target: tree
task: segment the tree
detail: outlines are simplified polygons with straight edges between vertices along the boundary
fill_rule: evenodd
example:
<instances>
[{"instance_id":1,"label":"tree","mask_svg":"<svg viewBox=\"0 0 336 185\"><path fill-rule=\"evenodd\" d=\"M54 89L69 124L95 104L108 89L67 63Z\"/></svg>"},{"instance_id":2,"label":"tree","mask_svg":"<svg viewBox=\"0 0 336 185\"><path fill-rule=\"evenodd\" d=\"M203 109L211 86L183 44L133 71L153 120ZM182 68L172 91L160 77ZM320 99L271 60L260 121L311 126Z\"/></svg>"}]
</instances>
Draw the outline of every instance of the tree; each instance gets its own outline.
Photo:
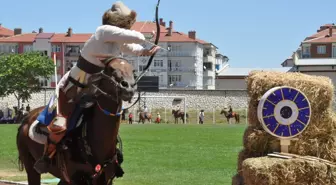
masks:
<instances>
[{"instance_id":1,"label":"tree","mask_svg":"<svg viewBox=\"0 0 336 185\"><path fill-rule=\"evenodd\" d=\"M16 54L8 54L0 55L0 97L7 96L13 93L18 102L18 108L20 108L20 102L29 100L32 93L41 92L40 77L46 78L50 77L54 71L54 62L50 57L42 55L40 52L26 52L28 53Z\"/></svg>"}]
</instances>

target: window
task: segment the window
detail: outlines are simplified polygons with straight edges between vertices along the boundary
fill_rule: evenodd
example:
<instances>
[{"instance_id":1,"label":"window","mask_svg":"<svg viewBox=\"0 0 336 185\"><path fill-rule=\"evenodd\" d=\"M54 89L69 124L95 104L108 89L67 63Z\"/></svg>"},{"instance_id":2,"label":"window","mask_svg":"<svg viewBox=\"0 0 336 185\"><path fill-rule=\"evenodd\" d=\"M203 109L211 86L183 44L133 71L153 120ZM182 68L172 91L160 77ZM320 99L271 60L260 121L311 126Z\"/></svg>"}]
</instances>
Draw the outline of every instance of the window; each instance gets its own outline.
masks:
<instances>
[{"instance_id":1,"label":"window","mask_svg":"<svg viewBox=\"0 0 336 185\"><path fill-rule=\"evenodd\" d=\"M154 60L154 67L163 67L163 60Z\"/></svg>"},{"instance_id":2,"label":"window","mask_svg":"<svg viewBox=\"0 0 336 185\"><path fill-rule=\"evenodd\" d=\"M172 45L171 50L174 51L181 51L181 45Z\"/></svg>"},{"instance_id":3,"label":"window","mask_svg":"<svg viewBox=\"0 0 336 185\"><path fill-rule=\"evenodd\" d=\"M172 65L172 64L171 60L168 60L168 67L169 71L171 71Z\"/></svg>"},{"instance_id":4,"label":"window","mask_svg":"<svg viewBox=\"0 0 336 185\"><path fill-rule=\"evenodd\" d=\"M336 58L336 48L335 44L332 48L332 57L335 58Z\"/></svg>"},{"instance_id":5,"label":"window","mask_svg":"<svg viewBox=\"0 0 336 185\"><path fill-rule=\"evenodd\" d=\"M163 83L163 75L159 75L160 83Z\"/></svg>"},{"instance_id":6,"label":"window","mask_svg":"<svg viewBox=\"0 0 336 185\"><path fill-rule=\"evenodd\" d=\"M317 46L317 53L320 54L326 54L326 46Z\"/></svg>"},{"instance_id":7,"label":"window","mask_svg":"<svg viewBox=\"0 0 336 185\"><path fill-rule=\"evenodd\" d=\"M176 82L181 82L181 75L169 75L168 78L169 81L167 82L170 84L174 84Z\"/></svg>"},{"instance_id":8,"label":"window","mask_svg":"<svg viewBox=\"0 0 336 185\"><path fill-rule=\"evenodd\" d=\"M67 66L65 66L68 72L73 66L75 66L77 62L77 61L78 60L66 60L66 64L65 65ZM59 65L61 61L56 61L59 62Z\"/></svg>"},{"instance_id":9,"label":"window","mask_svg":"<svg viewBox=\"0 0 336 185\"><path fill-rule=\"evenodd\" d=\"M16 45L0 45L0 53L18 53L18 46Z\"/></svg>"},{"instance_id":10,"label":"window","mask_svg":"<svg viewBox=\"0 0 336 185\"><path fill-rule=\"evenodd\" d=\"M50 79L46 78L40 78L40 86L43 87L49 87L49 85L48 80Z\"/></svg>"},{"instance_id":11,"label":"window","mask_svg":"<svg viewBox=\"0 0 336 185\"><path fill-rule=\"evenodd\" d=\"M204 62L203 65L205 68L205 70L212 70L213 66L214 65L210 62Z\"/></svg>"},{"instance_id":12,"label":"window","mask_svg":"<svg viewBox=\"0 0 336 185\"><path fill-rule=\"evenodd\" d=\"M146 66L144 65L139 65L139 71L143 71Z\"/></svg>"},{"instance_id":13,"label":"window","mask_svg":"<svg viewBox=\"0 0 336 185\"><path fill-rule=\"evenodd\" d=\"M305 46L304 48L303 46L303 54L309 54L310 52L310 47L309 46Z\"/></svg>"},{"instance_id":14,"label":"window","mask_svg":"<svg viewBox=\"0 0 336 185\"><path fill-rule=\"evenodd\" d=\"M18 53L18 46L14 45L10 46L9 46L11 54L12 53Z\"/></svg>"},{"instance_id":15,"label":"window","mask_svg":"<svg viewBox=\"0 0 336 185\"><path fill-rule=\"evenodd\" d=\"M176 64L173 66L175 66L175 70L178 70L179 69L181 65L181 61L179 60L173 62Z\"/></svg>"},{"instance_id":16,"label":"window","mask_svg":"<svg viewBox=\"0 0 336 185\"><path fill-rule=\"evenodd\" d=\"M23 50L23 52L29 52L33 50L33 46L31 45L24 45Z\"/></svg>"},{"instance_id":17,"label":"window","mask_svg":"<svg viewBox=\"0 0 336 185\"><path fill-rule=\"evenodd\" d=\"M179 71L181 66L181 60L168 60L168 67L169 71Z\"/></svg>"},{"instance_id":18,"label":"window","mask_svg":"<svg viewBox=\"0 0 336 185\"><path fill-rule=\"evenodd\" d=\"M52 52L60 52L61 50L60 46L58 45L52 45Z\"/></svg>"}]
</instances>

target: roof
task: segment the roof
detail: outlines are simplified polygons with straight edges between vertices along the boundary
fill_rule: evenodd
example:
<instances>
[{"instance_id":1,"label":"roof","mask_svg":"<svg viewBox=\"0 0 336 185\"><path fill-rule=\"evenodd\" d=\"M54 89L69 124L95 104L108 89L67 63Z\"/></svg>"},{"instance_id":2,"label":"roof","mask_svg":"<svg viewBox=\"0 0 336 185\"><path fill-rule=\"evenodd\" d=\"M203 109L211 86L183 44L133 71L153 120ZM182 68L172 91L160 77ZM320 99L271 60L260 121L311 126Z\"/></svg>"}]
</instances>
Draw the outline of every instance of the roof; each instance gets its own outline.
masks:
<instances>
[{"instance_id":1,"label":"roof","mask_svg":"<svg viewBox=\"0 0 336 185\"><path fill-rule=\"evenodd\" d=\"M156 27L156 23L154 22L139 21L141 22L136 22L132 27L131 29L134 30L144 33L152 33L154 29L155 33L157 29ZM168 31L169 30L165 27L161 25L160 26L160 32L163 33L167 33Z\"/></svg>"},{"instance_id":2,"label":"roof","mask_svg":"<svg viewBox=\"0 0 336 185\"><path fill-rule=\"evenodd\" d=\"M160 25L160 37L159 41L162 42L198 42L202 44L208 44L208 42L198 39L193 39L189 38L188 34L186 34L182 32L175 31L173 28L172 33L172 34L170 37L168 34L168 28L164 27L165 26ZM131 29L134 30L138 31L142 33L152 33L152 32L157 30L155 22L136 22L132 27Z\"/></svg>"},{"instance_id":3,"label":"roof","mask_svg":"<svg viewBox=\"0 0 336 185\"><path fill-rule=\"evenodd\" d=\"M14 35L14 31L4 27L0 24L0 36L13 36Z\"/></svg>"},{"instance_id":4,"label":"roof","mask_svg":"<svg viewBox=\"0 0 336 185\"><path fill-rule=\"evenodd\" d=\"M316 66L335 65L336 67L336 59L332 58L328 58L318 59L308 58L310 59L298 59L295 63L296 66L307 66L311 65Z\"/></svg>"},{"instance_id":5,"label":"roof","mask_svg":"<svg viewBox=\"0 0 336 185\"><path fill-rule=\"evenodd\" d=\"M282 66L286 61L290 60L293 60L293 58L294 57L290 56L288 58L284 60L281 64Z\"/></svg>"},{"instance_id":6,"label":"roof","mask_svg":"<svg viewBox=\"0 0 336 185\"><path fill-rule=\"evenodd\" d=\"M67 34L65 33L57 33L51 38L50 42L53 43L83 43L87 41L87 40L93 35L89 33L75 34L70 35L72 36L67 36Z\"/></svg>"},{"instance_id":7,"label":"roof","mask_svg":"<svg viewBox=\"0 0 336 185\"><path fill-rule=\"evenodd\" d=\"M168 29L163 26L160 26L161 30L160 35L160 42L197 42L203 44L207 44L209 43L205 41L200 39L195 39L189 38L188 34L187 34L173 30L172 35L168 35ZM92 33L74 33L70 36L67 36L67 33L55 33L51 38L50 42L55 43L83 43L87 41L92 35ZM39 34L35 33L28 33L30 34L25 34L13 36L5 40L6 39L0 39L0 42L33 42L35 39L35 35L39 38L49 37L49 36L54 33L43 33ZM133 30L140 31L143 33L151 33L156 30L156 23L154 22L136 22L131 29Z\"/></svg>"},{"instance_id":8,"label":"roof","mask_svg":"<svg viewBox=\"0 0 336 185\"><path fill-rule=\"evenodd\" d=\"M53 37L54 33L40 33L36 35L35 39L51 39L49 38Z\"/></svg>"},{"instance_id":9,"label":"roof","mask_svg":"<svg viewBox=\"0 0 336 185\"><path fill-rule=\"evenodd\" d=\"M305 38L305 40L301 43L328 43L335 42L336 40L336 26L332 24L327 24L322 26L321 26L317 33L314 34L310 36ZM332 29L332 37L329 36L329 28L327 27L331 27Z\"/></svg>"},{"instance_id":10,"label":"roof","mask_svg":"<svg viewBox=\"0 0 336 185\"><path fill-rule=\"evenodd\" d=\"M272 71L283 72L287 72L293 67L289 67L273 68L231 68L229 67L219 73L217 76L248 76L250 72L257 70L260 71Z\"/></svg>"},{"instance_id":11,"label":"roof","mask_svg":"<svg viewBox=\"0 0 336 185\"><path fill-rule=\"evenodd\" d=\"M334 33L333 33L332 37L326 36L320 37L305 41L302 43L331 43L336 42L336 32Z\"/></svg>"},{"instance_id":12,"label":"roof","mask_svg":"<svg viewBox=\"0 0 336 185\"><path fill-rule=\"evenodd\" d=\"M23 34L15 35L10 37L6 37L0 38L0 43L30 43L34 42L35 38L37 34L38 33L25 33L27 34Z\"/></svg>"}]
</instances>

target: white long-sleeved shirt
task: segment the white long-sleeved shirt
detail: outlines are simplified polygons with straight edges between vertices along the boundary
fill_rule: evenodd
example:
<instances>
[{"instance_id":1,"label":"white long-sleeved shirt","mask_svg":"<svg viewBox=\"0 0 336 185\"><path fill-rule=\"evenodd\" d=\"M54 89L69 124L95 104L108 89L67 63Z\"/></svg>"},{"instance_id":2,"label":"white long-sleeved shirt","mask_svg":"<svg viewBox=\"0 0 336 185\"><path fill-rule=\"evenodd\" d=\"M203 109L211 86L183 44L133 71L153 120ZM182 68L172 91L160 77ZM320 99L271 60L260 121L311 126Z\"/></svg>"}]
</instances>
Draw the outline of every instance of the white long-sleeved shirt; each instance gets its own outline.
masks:
<instances>
[{"instance_id":1,"label":"white long-sleeved shirt","mask_svg":"<svg viewBox=\"0 0 336 185\"><path fill-rule=\"evenodd\" d=\"M81 55L88 61L98 66L104 67L100 59L109 57L114 56L120 56L121 52L132 54L140 55L144 49L139 43L143 43L145 41L145 37L142 33L132 30L125 29L114 26L107 25L103 25L98 27L95 32L91 37L84 45L81 51Z\"/></svg>"}]
</instances>

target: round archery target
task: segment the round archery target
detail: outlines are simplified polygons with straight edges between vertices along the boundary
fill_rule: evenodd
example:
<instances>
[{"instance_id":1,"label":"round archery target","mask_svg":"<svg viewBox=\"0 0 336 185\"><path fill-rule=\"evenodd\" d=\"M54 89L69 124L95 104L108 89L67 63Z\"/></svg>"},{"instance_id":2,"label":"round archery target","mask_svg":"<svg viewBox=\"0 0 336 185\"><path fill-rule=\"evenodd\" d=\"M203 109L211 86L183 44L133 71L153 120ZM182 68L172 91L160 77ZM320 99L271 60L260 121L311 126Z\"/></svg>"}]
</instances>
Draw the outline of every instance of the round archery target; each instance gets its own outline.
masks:
<instances>
[{"instance_id":1,"label":"round archery target","mask_svg":"<svg viewBox=\"0 0 336 185\"><path fill-rule=\"evenodd\" d=\"M291 138L297 136L303 132L307 127L309 123L311 115L311 109L309 101L305 95L300 91L294 88L290 87L283 86L281 87L275 87L266 92L262 97L259 102L258 109L258 118L262 125L265 130L272 135L281 138Z\"/></svg>"}]
</instances>

